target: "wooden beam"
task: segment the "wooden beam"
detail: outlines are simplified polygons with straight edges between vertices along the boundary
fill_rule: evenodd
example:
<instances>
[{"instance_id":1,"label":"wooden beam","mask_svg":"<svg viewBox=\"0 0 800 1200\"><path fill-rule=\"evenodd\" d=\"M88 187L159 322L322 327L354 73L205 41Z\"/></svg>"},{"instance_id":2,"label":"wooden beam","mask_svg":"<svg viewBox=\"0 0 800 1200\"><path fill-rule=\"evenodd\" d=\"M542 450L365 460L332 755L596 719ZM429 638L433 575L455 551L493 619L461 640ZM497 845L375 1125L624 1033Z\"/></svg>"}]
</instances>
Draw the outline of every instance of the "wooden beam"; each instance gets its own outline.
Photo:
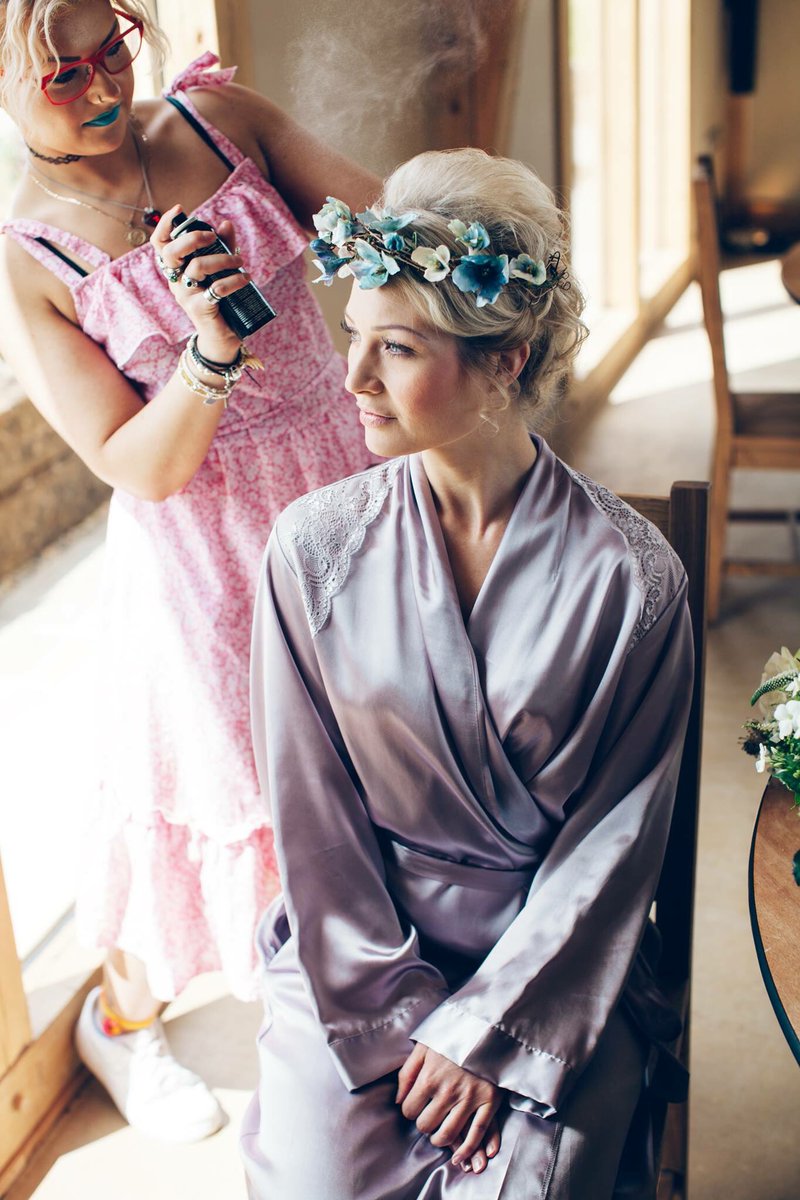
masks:
<instances>
[{"instance_id":1,"label":"wooden beam","mask_svg":"<svg viewBox=\"0 0 800 1200\"><path fill-rule=\"evenodd\" d=\"M638 316L632 318L631 323L605 355L584 377L570 382L567 395L569 407L587 415L598 410L608 400L609 394L693 279L692 263L687 259L673 274L654 297L644 303Z\"/></svg>"},{"instance_id":2,"label":"wooden beam","mask_svg":"<svg viewBox=\"0 0 800 1200\"><path fill-rule=\"evenodd\" d=\"M726 152L725 193L726 205L735 213L741 212L749 181L748 177L751 163L754 132L754 98L752 93L744 94L728 93L726 105L726 137L725 146Z\"/></svg>"},{"instance_id":3,"label":"wooden beam","mask_svg":"<svg viewBox=\"0 0 800 1200\"><path fill-rule=\"evenodd\" d=\"M26 1047L15 1063L0 1080L0 1196L6 1191L11 1181L19 1175L65 1106L85 1080L85 1073L73 1045L73 1031L86 996L91 988L100 982L101 974L99 970L84 982L42 1035Z\"/></svg>"},{"instance_id":4,"label":"wooden beam","mask_svg":"<svg viewBox=\"0 0 800 1200\"><path fill-rule=\"evenodd\" d=\"M516 91L522 23L524 16L524 0L496 0L492 7L491 20L484 31L485 41L482 54L470 85L472 93L470 143L497 154L507 154L514 96Z\"/></svg>"},{"instance_id":5,"label":"wooden beam","mask_svg":"<svg viewBox=\"0 0 800 1200\"><path fill-rule=\"evenodd\" d=\"M787 437L748 437L743 435L734 438L731 461L731 466L756 469L774 469L797 470L800 458L796 444L792 445Z\"/></svg>"},{"instance_id":6,"label":"wooden beam","mask_svg":"<svg viewBox=\"0 0 800 1200\"><path fill-rule=\"evenodd\" d=\"M520 33L524 14L525 0L496 0L489 11L481 11L477 42L473 46L471 39L455 57L458 65L437 72L431 82L429 143L434 149L469 145L479 147L493 153L507 152L519 56ZM458 40L458 9L452 0L445 1L453 7L453 39Z\"/></svg>"},{"instance_id":7,"label":"wooden beam","mask_svg":"<svg viewBox=\"0 0 800 1200\"><path fill-rule=\"evenodd\" d=\"M723 564L723 573L727 576L747 577L766 576L777 578L793 578L800 577L800 562L793 561L761 560L726 559Z\"/></svg>"},{"instance_id":8,"label":"wooden beam","mask_svg":"<svg viewBox=\"0 0 800 1200\"><path fill-rule=\"evenodd\" d=\"M241 0L216 0L214 6L218 53L223 66L238 66L236 82L248 87L253 87L255 76L254 67L252 26L249 6Z\"/></svg>"},{"instance_id":9,"label":"wooden beam","mask_svg":"<svg viewBox=\"0 0 800 1200\"><path fill-rule=\"evenodd\" d=\"M573 166L572 139L574 121L572 83L570 72L569 47L569 0L552 0L555 7L555 50L556 63L555 72L557 95L557 127L558 131L556 172L557 186L563 203L568 211L573 183Z\"/></svg>"},{"instance_id":10,"label":"wooden beam","mask_svg":"<svg viewBox=\"0 0 800 1200\"><path fill-rule=\"evenodd\" d=\"M2 868L0 861L0 1076L4 1076L31 1040L31 1032L27 1004L22 981L22 972L17 952Z\"/></svg>"}]
</instances>

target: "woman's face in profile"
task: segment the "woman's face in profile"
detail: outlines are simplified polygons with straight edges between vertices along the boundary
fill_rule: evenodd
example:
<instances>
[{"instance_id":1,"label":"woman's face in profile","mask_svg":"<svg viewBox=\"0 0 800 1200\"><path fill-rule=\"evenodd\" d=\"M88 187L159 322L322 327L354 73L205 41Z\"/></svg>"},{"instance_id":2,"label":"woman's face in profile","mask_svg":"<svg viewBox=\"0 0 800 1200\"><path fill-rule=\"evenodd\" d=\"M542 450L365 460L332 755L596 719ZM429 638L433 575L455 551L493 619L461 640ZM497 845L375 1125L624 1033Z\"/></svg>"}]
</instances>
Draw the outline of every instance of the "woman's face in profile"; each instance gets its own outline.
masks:
<instances>
[{"instance_id":1,"label":"woman's face in profile","mask_svg":"<svg viewBox=\"0 0 800 1200\"><path fill-rule=\"evenodd\" d=\"M426 325L392 284L364 291L354 281L343 324L350 340L346 388L355 396L368 447L374 453L386 457L429 450L444 449L475 435L482 424L480 413L486 402L486 390L463 366L457 338Z\"/></svg>"}]
</instances>

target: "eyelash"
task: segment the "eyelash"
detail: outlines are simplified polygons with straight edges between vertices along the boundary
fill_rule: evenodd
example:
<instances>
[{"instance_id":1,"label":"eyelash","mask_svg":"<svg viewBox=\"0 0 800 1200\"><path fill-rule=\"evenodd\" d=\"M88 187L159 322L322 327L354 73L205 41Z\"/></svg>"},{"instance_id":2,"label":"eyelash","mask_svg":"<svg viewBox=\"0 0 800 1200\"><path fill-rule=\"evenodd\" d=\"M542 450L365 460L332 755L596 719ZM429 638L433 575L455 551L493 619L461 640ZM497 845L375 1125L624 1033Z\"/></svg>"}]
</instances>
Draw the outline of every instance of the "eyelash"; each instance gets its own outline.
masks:
<instances>
[{"instance_id":1,"label":"eyelash","mask_svg":"<svg viewBox=\"0 0 800 1200\"><path fill-rule=\"evenodd\" d=\"M389 355L397 357L410 356L414 355L414 350L409 346L392 340L382 339L382 344ZM343 320L339 323L342 329L348 337L351 344L355 342L357 336L356 331Z\"/></svg>"}]
</instances>

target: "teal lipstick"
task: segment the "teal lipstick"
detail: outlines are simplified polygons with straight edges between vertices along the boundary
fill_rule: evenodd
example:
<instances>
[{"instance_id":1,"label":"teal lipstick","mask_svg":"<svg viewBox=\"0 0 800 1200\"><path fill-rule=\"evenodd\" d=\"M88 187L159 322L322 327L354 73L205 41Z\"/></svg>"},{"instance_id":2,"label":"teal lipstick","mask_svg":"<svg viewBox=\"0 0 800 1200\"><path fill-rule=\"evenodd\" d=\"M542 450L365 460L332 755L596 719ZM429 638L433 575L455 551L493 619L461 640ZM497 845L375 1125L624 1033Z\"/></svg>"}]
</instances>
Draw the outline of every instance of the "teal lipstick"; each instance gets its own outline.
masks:
<instances>
[{"instance_id":1,"label":"teal lipstick","mask_svg":"<svg viewBox=\"0 0 800 1200\"><path fill-rule=\"evenodd\" d=\"M84 123L87 126L98 126L103 127L113 124L117 119L121 110L119 104L112 109L92 120Z\"/></svg>"}]
</instances>

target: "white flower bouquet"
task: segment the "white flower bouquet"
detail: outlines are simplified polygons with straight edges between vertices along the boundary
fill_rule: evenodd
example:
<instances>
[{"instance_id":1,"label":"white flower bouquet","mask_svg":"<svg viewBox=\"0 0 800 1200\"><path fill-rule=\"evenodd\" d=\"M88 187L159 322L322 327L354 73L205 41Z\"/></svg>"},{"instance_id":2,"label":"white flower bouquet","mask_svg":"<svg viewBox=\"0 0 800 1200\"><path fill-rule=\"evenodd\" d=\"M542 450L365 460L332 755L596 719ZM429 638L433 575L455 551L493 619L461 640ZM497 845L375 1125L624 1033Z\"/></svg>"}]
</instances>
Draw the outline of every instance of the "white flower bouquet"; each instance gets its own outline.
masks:
<instances>
[{"instance_id":1,"label":"white flower bouquet","mask_svg":"<svg viewBox=\"0 0 800 1200\"><path fill-rule=\"evenodd\" d=\"M781 651L772 655L765 665L761 684L751 698L751 705L759 705L760 719L745 722L747 732L742 744L746 753L756 757L756 771L769 773L792 792L795 804L800 814L800 649L794 656L785 646Z\"/></svg>"}]
</instances>

